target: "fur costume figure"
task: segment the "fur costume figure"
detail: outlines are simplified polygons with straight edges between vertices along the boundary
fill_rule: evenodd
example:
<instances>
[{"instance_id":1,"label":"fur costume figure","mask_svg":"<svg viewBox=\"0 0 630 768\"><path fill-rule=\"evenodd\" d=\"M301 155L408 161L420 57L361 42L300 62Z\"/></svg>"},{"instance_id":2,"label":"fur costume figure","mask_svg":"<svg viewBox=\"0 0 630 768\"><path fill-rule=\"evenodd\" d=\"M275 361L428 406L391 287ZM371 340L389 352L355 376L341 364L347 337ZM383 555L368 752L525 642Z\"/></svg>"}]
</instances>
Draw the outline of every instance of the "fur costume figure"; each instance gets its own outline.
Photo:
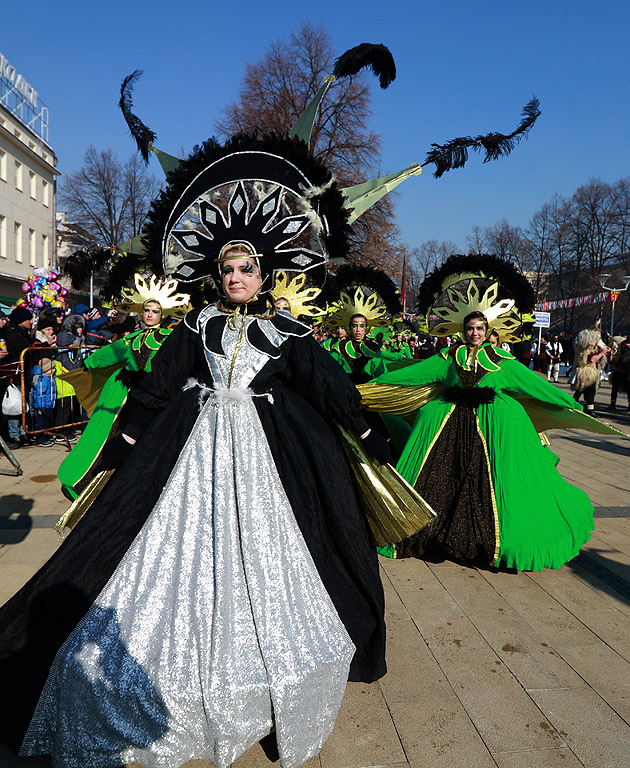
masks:
<instances>
[{"instance_id":1,"label":"fur costume figure","mask_svg":"<svg viewBox=\"0 0 630 768\"><path fill-rule=\"evenodd\" d=\"M581 392L594 385L598 388L601 378L601 369L605 366L606 360L605 356L596 361L591 359L606 349L606 347L601 338L601 332L594 329L584 329L578 334L575 355L574 367L577 373L576 381L571 384L571 389L576 392Z\"/></svg>"}]
</instances>

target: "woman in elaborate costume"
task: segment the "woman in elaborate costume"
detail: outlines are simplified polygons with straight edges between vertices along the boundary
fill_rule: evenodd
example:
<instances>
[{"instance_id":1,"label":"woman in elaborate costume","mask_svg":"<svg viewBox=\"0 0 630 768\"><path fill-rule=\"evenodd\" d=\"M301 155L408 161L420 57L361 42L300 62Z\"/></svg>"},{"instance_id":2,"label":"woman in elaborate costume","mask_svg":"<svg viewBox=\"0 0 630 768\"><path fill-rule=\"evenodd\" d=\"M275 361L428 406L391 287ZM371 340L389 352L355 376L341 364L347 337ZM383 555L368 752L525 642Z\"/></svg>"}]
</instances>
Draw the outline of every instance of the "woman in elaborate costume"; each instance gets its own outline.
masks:
<instances>
[{"instance_id":1,"label":"woman in elaborate costume","mask_svg":"<svg viewBox=\"0 0 630 768\"><path fill-rule=\"evenodd\" d=\"M504 341L510 341L521 324L521 316L535 303L532 288L510 265L493 258L455 256L429 277L420 292L420 308L434 317L432 332L437 335L453 334L458 327L464 341L421 363L381 376L376 383L359 387L370 407L409 414L421 405L397 468L435 510L438 520L415 536L392 548L394 556L422 555L429 552L467 562L524 570L558 568L577 555L593 528L593 508L586 494L565 481L556 470L557 458L541 441L537 432L553 426L586 428L605 433L607 427L576 410L575 400L524 367L511 354L487 342L488 329L495 329Z\"/></svg>"},{"instance_id":2,"label":"woman in elaborate costume","mask_svg":"<svg viewBox=\"0 0 630 768\"><path fill-rule=\"evenodd\" d=\"M141 314L145 328L98 349L85 360L85 369L89 372L96 372L100 378L107 377L96 404L91 412L89 421L80 440L61 465L58 474L64 494L71 500L75 500L93 479L99 463L98 459L107 441L121 432L126 422L126 417L123 411L130 388L138 385L145 374L150 371L152 358L171 332L170 328L162 327L161 323L177 314L182 317L189 303L188 294L176 293L178 282L161 280L152 275L147 281L139 274L135 274L135 290L123 289L123 302L121 306L126 311Z\"/></svg>"},{"instance_id":3,"label":"woman in elaborate costume","mask_svg":"<svg viewBox=\"0 0 630 768\"><path fill-rule=\"evenodd\" d=\"M215 279L223 294L219 301L190 312L162 345L132 398L138 403L123 434L108 446L108 456L131 452L53 558L0 612L3 681L12 694L3 705L0 729L18 747L23 755L50 754L63 768L107 767L126 762L172 768L196 757L223 767L274 729L282 765L293 768L317 753L332 729L347 680L373 681L384 674L384 603L376 557L343 448L332 421L356 430L368 451L384 447L361 418L360 395L345 373L311 337L311 328L272 307L267 298L276 271L326 263L328 244L344 240L345 214L331 176L300 142L261 135L238 138L224 147L209 142L180 165L179 173L154 207L148 241L152 253L158 247L179 281ZM325 216L329 235L312 224ZM55 631L40 633L37 628L49 621Z\"/></svg>"}]
</instances>

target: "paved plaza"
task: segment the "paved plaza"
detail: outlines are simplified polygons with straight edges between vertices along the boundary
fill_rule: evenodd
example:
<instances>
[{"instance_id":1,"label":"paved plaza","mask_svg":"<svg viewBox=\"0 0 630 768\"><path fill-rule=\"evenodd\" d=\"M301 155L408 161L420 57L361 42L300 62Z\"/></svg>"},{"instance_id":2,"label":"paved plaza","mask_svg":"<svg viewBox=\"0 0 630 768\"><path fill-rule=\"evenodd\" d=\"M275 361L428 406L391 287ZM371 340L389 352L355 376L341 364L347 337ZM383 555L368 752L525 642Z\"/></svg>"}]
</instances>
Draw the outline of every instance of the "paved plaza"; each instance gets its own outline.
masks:
<instances>
[{"instance_id":1,"label":"paved plaza","mask_svg":"<svg viewBox=\"0 0 630 768\"><path fill-rule=\"evenodd\" d=\"M389 673L372 685L349 684L335 730L319 756L306 763L309 768L351 768L384 766L400 768L630 768L630 439L603 437L583 432L551 431L552 449L560 458L559 470L568 480L588 492L596 509L596 529L580 556L559 570L539 573L496 573L446 562L435 564L413 559L392 561L381 559L387 609ZM24 473L21 477L0 476L0 603L10 597L61 544L53 525L68 504L61 495L55 473L67 450L63 446L15 451ZM237 768L264 768L271 765L258 745L237 760ZM599 409L598 415L630 434L630 417L624 397L621 409L610 415ZM47 765L46 761L17 759L4 752L0 754L0 768ZM609 384L603 383L595 403L602 409L609 401ZM532 476L531 501L536 504L537 479ZM186 768L208 768L209 763L193 761ZM0 471L11 465L0 455Z\"/></svg>"}]
</instances>

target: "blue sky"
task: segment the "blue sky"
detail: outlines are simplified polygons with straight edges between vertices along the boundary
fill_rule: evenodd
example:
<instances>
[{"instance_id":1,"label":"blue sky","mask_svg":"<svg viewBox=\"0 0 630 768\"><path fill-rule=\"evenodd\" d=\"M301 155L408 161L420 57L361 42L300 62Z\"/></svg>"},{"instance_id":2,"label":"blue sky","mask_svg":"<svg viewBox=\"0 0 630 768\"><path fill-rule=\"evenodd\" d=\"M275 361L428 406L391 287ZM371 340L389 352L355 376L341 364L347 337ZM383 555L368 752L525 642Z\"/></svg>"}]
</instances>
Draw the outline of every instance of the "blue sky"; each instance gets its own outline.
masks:
<instances>
[{"instance_id":1,"label":"blue sky","mask_svg":"<svg viewBox=\"0 0 630 768\"><path fill-rule=\"evenodd\" d=\"M534 93L540 100L543 114L528 137L509 158L485 165L473 154L467 166L434 181L429 170L402 185L395 209L404 240L413 246L431 238L454 241L462 250L473 225L488 226L504 218L514 224L525 225L532 214L555 194L569 195L594 176L610 182L630 174L630 69L629 65L630 2L626 0L531 0L527 3L445 0L437 4L414 2L284 2L177 2L166 0L89 3L66 0L36 0L3 5L0 15L0 51L33 86L50 109L50 139L63 174L80 168L86 147L113 148L124 160L135 148L117 107L119 81L137 67L145 71L133 94L136 112L157 134L159 147L175 155L210 136L221 107L236 98L246 61L259 60L270 42L286 36L304 21L323 25L336 42L339 53L363 41L386 43L396 59L399 77L386 92L375 86L370 127L383 136L382 173L389 173L422 160L430 144L462 135L511 130L519 123L521 109Z\"/></svg>"}]
</instances>

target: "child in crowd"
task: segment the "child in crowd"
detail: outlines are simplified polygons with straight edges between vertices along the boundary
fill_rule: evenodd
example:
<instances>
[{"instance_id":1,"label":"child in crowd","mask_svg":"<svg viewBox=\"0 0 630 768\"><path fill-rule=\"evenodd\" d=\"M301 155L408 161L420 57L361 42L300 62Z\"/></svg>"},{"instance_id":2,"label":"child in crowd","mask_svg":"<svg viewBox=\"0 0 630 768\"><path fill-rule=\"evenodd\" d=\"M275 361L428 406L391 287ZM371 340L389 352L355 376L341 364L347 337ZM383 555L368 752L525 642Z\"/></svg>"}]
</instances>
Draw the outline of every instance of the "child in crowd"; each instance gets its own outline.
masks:
<instances>
[{"instance_id":1,"label":"child in crowd","mask_svg":"<svg viewBox=\"0 0 630 768\"><path fill-rule=\"evenodd\" d=\"M52 425L53 411L56 399L55 364L50 358L42 357L32 370L33 375L32 382L32 403L34 418L34 429L37 434L36 441L38 446L48 447L54 445L48 434L39 431L49 429Z\"/></svg>"}]
</instances>

